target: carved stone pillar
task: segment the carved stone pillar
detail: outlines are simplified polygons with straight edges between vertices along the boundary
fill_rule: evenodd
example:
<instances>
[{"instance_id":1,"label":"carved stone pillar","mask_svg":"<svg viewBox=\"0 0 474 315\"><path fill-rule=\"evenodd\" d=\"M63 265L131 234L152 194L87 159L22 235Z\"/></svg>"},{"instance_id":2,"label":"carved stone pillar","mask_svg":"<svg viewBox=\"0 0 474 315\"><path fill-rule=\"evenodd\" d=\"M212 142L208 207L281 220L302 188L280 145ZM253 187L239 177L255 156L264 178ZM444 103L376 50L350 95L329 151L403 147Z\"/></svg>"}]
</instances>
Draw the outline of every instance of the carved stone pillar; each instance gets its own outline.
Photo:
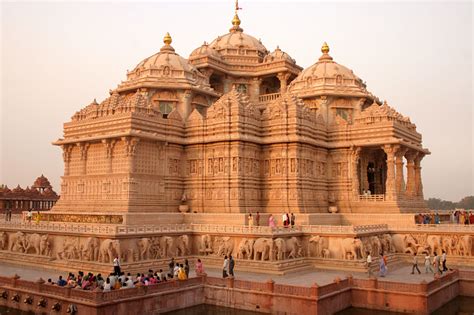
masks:
<instances>
[{"instance_id":1,"label":"carved stone pillar","mask_svg":"<svg viewBox=\"0 0 474 315\"><path fill-rule=\"evenodd\" d=\"M190 90L186 90L180 95L181 99L178 105L178 111L180 114L185 122L191 113L192 109L191 104L193 94Z\"/></svg>"},{"instance_id":2,"label":"carved stone pillar","mask_svg":"<svg viewBox=\"0 0 474 315\"><path fill-rule=\"evenodd\" d=\"M67 145L62 145L63 152L64 170L64 175L67 176L69 175L70 171L70 164L71 154L73 146L71 145L69 145L65 144Z\"/></svg>"},{"instance_id":3,"label":"carved stone pillar","mask_svg":"<svg viewBox=\"0 0 474 315\"><path fill-rule=\"evenodd\" d=\"M399 147L400 146L390 145L385 145L382 147L387 156L387 167L386 190L386 200L396 200L396 196L395 173L395 154Z\"/></svg>"},{"instance_id":4,"label":"carved stone pillar","mask_svg":"<svg viewBox=\"0 0 474 315\"><path fill-rule=\"evenodd\" d=\"M407 160L407 181L405 195L409 197L413 197L415 194L415 165L414 160L416 157L417 153L414 151L408 151L405 155L405 156Z\"/></svg>"},{"instance_id":5,"label":"carved stone pillar","mask_svg":"<svg viewBox=\"0 0 474 315\"><path fill-rule=\"evenodd\" d=\"M406 148L401 148L397 151L396 156L396 188L397 196L401 197L404 196L405 189L405 185L403 171L403 158L407 150Z\"/></svg>"},{"instance_id":6,"label":"carved stone pillar","mask_svg":"<svg viewBox=\"0 0 474 315\"><path fill-rule=\"evenodd\" d=\"M127 158L128 168L130 171L130 173L134 173L135 171L134 163L133 158L135 156L136 150L137 145L139 141L139 138L129 137L122 137L122 141L124 141L125 147L125 153Z\"/></svg>"},{"instance_id":7,"label":"carved stone pillar","mask_svg":"<svg viewBox=\"0 0 474 315\"><path fill-rule=\"evenodd\" d=\"M423 159L424 155L423 153L419 152L414 160L414 164L415 182L415 190L414 195L418 198L423 199L423 189L421 175L421 160Z\"/></svg>"},{"instance_id":8,"label":"carved stone pillar","mask_svg":"<svg viewBox=\"0 0 474 315\"><path fill-rule=\"evenodd\" d=\"M284 94L287 90L287 84L289 77L290 79L291 74L287 72L280 72L282 73L278 73L277 77L280 81L280 93Z\"/></svg>"},{"instance_id":9,"label":"carved stone pillar","mask_svg":"<svg viewBox=\"0 0 474 315\"><path fill-rule=\"evenodd\" d=\"M113 149L115 145L116 141L115 139L103 139L102 142L103 143L106 150L107 166L107 173L112 173L112 163L113 153Z\"/></svg>"},{"instance_id":10,"label":"carved stone pillar","mask_svg":"<svg viewBox=\"0 0 474 315\"><path fill-rule=\"evenodd\" d=\"M232 87L232 83L233 83L231 78L227 76L223 79L223 85L224 93L229 93L227 92L231 91Z\"/></svg>"},{"instance_id":11,"label":"carved stone pillar","mask_svg":"<svg viewBox=\"0 0 474 315\"><path fill-rule=\"evenodd\" d=\"M88 149L90 145L89 143L81 142L76 144L79 147L80 151L81 169L81 174L85 175L86 173L87 155Z\"/></svg>"},{"instance_id":12,"label":"carved stone pillar","mask_svg":"<svg viewBox=\"0 0 474 315\"><path fill-rule=\"evenodd\" d=\"M262 80L261 78L253 78L250 85L250 93L249 97L252 102L257 103L258 103L258 99L260 94L260 87Z\"/></svg>"},{"instance_id":13,"label":"carved stone pillar","mask_svg":"<svg viewBox=\"0 0 474 315\"><path fill-rule=\"evenodd\" d=\"M208 68L204 68L199 70L206 78L207 79L207 83L210 83L210 78L214 71L213 69Z\"/></svg>"},{"instance_id":14,"label":"carved stone pillar","mask_svg":"<svg viewBox=\"0 0 474 315\"><path fill-rule=\"evenodd\" d=\"M353 195L355 199L357 199L359 195L360 189L359 184L359 180L358 165L360 157L361 148L360 147L356 147L352 149L351 154L352 185Z\"/></svg>"}]
</instances>

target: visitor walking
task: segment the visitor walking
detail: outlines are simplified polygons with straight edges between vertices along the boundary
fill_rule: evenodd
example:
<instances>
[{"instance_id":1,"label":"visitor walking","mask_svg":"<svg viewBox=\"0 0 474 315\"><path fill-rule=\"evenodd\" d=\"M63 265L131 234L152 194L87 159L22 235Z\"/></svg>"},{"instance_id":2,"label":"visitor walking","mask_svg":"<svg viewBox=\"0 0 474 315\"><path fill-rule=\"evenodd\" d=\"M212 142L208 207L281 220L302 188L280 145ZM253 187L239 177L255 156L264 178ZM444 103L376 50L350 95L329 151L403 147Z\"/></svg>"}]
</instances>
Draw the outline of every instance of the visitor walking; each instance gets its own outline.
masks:
<instances>
[{"instance_id":1,"label":"visitor walking","mask_svg":"<svg viewBox=\"0 0 474 315\"><path fill-rule=\"evenodd\" d=\"M175 264L174 258L171 258L171 260L169 264L169 272L168 276L169 278L173 278L174 274L174 270Z\"/></svg>"},{"instance_id":2,"label":"visitor walking","mask_svg":"<svg viewBox=\"0 0 474 315\"><path fill-rule=\"evenodd\" d=\"M381 253L380 256L379 269L379 273L380 277L385 277L387 270L386 261L385 261L383 253Z\"/></svg>"},{"instance_id":3,"label":"visitor walking","mask_svg":"<svg viewBox=\"0 0 474 315\"><path fill-rule=\"evenodd\" d=\"M40 218L41 214L40 216L40 211L38 210L36 215L35 222L37 224L37 226L40 222L41 216Z\"/></svg>"},{"instance_id":4,"label":"visitor walking","mask_svg":"<svg viewBox=\"0 0 474 315\"><path fill-rule=\"evenodd\" d=\"M294 213L291 213L290 221L291 225L291 228L294 228L295 222L295 218L296 220Z\"/></svg>"},{"instance_id":5,"label":"visitor walking","mask_svg":"<svg viewBox=\"0 0 474 315\"><path fill-rule=\"evenodd\" d=\"M287 219L286 223L286 227L290 227L290 217L289 213L286 213L286 217Z\"/></svg>"},{"instance_id":6,"label":"visitor walking","mask_svg":"<svg viewBox=\"0 0 474 315\"><path fill-rule=\"evenodd\" d=\"M204 270L203 265L200 259L198 259L195 266L195 271L197 275L200 275L204 273Z\"/></svg>"},{"instance_id":7,"label":"visitor walking","mask_svg":"<svg viewBox=\"0 0 474 315\"><path fill-rule=\"evenodd\" d=\"M233 255L229 255L229 275L233 277L234 277L234 271L235 261L232 256Z\"/></svg>"},{"instance_id":8,"label":"visitor walking","mask_svg":"<svg viewBox=\"0 0 474 315\"><path fill-rule=\"evenodd\" d=\"M372 275L371 265L372 263L372 258L370 252L365 253L367 254L366 264L368 271L368 273L369 279Z\"/></svg>"},{"instance_id":9,"label":"visitor walking","mask_svg":"<svg viewBox=\"0 0 474 315\"><path fill-rule=\"evenodd\" d=\"M442 250L441 260L442 264L442 271L444 272L448 271L448 268L446 266L446 261L447 255L445 251L446 250Z\"/></svg>"},{"instance_id":10,"label":"visitor walking","mask_svg":"<svg viewBox=\"0 0 474 315\"><path fill-rule=\"evenodd\" d=\"M229 265L229 261L227 256L224 257L223 270L223 278L229 277L228 276L228 271Z\"/></svg>"},{"instance_id":11,"label":"visitor walking","mask_svg":"<svg viewBox=\"0 0 474 315\"><path fill-rule=\"evenodd\" d=\"M248 226L251 228L253 225L253 218L251 213L249 213L248 218Z\"/></svg>"},{"instance_id":12,"label":"visitor walking","mask_svg":"<svg viewBox=\"0 0 474 315\"><path fill-rule=\"evenodd\" d=\"M275 228L276 226L274 218L272 214L271 213L268 220L268 224L271 228Z\"/></svg>"},{"instance_id":13,"label":"visitor walking","mask_svg":"<svg viewBox=\"0 0 474 315\"><path fill-rule=\"evenodd\" d=\"M116 256L113 261L113 263L114 271L115 275L120 276L121 274L121 268L119 258L120 257Z\"/></svg>"},{"instance_id":14,"label":"visitor walking","mask_svg":"<svg viewBox=\"0 0 474 315\"><path fill-rule=\"evenodd\" d=\"M413 257L413 261L412 270L411 274L414 274L415 268L418 272L418 274L422 274L421 273L418 267L418 260L417 253L415 252Z\"/></svg>"},{"instance_id":15,"label":"visitor walking","mask_svg":"<svg viewBox=\"0 0 474 315\"><path fill-rule=\"evenodd\" d=\"M256 219L256 226L260 226L260 215L258 211L257 211L255 219Z\"/></svg>"},{"instance_id":16,"label":"visitor walking","mask_svg":"<svg viewBox=\"0 0 474 315\"><path fill-rule=\"evenodd\" d=\"M285 228L287 225L287 218L288 218L286 213L283 213L282 218L282 224Z\"/></svg>"},{"instance_id":17,"label":"visitor walking","mask_svg":"<svg viewBox=\"0 0 474 315\"><path fill-rule=\"evenodd\" d=\"M434 260L433 262L434 266L434 270L435 274L439 274L440 275L442 274L442 270L440 268L440 257L436 254L438 253L434 252Z\"/></svg>"},{"instance_id":18,"label":"visitor walking","mask_svg":"<svg viewBox=\"0 0 474 315\"><path fill-rule=\"evenodd\" d=\"M185 280L187 279L185 270L183 266L183 264L180 264L178 268L178 271L177 276L178 280Z\"/></svg>"},{"instance_id":19,"label":"visitor walking","mask_svg":"<svg viewBox=\"0 0 474 315\"><path fill-rule=\"evenodd\" d=\"M431 258L429 253L428 252L425 256L425 273L429 273L427 272L433 273Z\"/></svg>"},{"instance_id":20,"label":"visitor walking","mask_svg":"<svg viewBox=\"0 0 474 315\"><path fill-rule=\"evenodd\" d=\"M434 222L436 224L440 224L440 217L438 212L435 213Z\"/></svg>"},{"instance_id":21,"label":"visitor walking","mask_svg":"<svg viewBox=\"0 0 474 315\"><path fill-rule=\"evenodd\" d=\"M189 259L185 259L184 264L184 269L186 276L186 278L189 278L189 274L190 268L188 260Z\"/></svg>"},{"instance_id":22,"label":"visitor walking","mask_svg":"<svg viewBox=\"0 0 474 315\"><path fill-rule=\"evenodd\" d=\"M31 223L33 215L32 213L32 209L29 209L26 216L27 216L27 219L29 223Z\"/></svg>"}]
</instances>

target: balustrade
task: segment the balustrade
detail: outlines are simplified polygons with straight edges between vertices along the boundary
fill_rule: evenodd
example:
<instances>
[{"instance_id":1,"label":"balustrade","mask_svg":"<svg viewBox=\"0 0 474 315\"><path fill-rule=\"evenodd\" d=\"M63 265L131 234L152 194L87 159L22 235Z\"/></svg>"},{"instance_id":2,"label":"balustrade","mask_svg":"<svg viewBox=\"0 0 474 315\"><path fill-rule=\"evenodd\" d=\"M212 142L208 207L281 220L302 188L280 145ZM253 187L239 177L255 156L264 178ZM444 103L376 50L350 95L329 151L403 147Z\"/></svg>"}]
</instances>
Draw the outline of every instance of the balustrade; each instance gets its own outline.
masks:
<instances>
[{"instance_id":1,"label":"balustrade","mask_svg":"<svg viewBox=\"0 0 474 315\"><path fill-rule=\"evenodd\" d=\"M268 94L260 95L259 98L259 103L264 103L272 101L277 99L281 97L281 93L270 93L272 94Z\"/></svg>"}]
</instances>

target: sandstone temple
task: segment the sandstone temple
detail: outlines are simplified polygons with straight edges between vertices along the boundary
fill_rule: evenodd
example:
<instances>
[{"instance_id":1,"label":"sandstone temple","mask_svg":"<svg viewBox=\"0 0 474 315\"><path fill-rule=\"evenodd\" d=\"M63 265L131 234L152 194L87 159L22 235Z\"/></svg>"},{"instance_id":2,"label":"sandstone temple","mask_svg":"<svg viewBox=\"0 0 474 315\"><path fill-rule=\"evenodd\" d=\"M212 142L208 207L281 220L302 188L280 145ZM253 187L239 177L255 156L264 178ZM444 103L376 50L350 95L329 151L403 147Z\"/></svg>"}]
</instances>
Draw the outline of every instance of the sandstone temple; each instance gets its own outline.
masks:
<instances>
[{"instance_id":1,"label":"sandstone temple","mask_svg":"<svg viewBox=\"0 0 474 315\"><path fill-rule=\"evenodd\" d=\"M65 167L60 199L52 211L75 213L93 212L149 215L158 212L175 212L183 202L192 213L246 213L259 211L263 213L327 213L329 208L345 213L405 213L425 210L420 161L430 152L422 146L422 138L411 121L368 91L365 82L350 69L334 61L325 42L314 64L304 69L290 56L278 47L271 53L259 40L243 31L236 13L229 32L195 49L187 59L175 53L169 33L164 38L164 44L158 52L140 62L115 89L110 90L110 96L101 102L94 101L73 115L71 121L64 124L64 137L54 143L62 148Z\"/></svg>"}]
</instances>

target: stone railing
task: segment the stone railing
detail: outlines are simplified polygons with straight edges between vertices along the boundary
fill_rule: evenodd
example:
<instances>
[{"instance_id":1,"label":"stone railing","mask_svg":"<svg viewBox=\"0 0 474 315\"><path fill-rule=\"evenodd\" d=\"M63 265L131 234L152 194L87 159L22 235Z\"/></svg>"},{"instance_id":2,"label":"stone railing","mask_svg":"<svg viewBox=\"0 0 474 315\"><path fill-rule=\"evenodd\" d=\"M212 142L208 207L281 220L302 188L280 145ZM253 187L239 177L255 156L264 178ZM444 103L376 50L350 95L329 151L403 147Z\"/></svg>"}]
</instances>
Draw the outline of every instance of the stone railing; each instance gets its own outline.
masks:
<instances>
[{"instance_id":1,"label":"stone railing","mask_svg":"<svg viewBox=\"0 0 474 315\"><path fill-rule=\"evenodd\" d=\"M48 233L52 232L71 233L85 234L108 235L112 235L116 233L117 225L103 224L76 223L64 222L50 222L46 221L37 223L36 222L18 221L12 221L8 222L0 222L0 228L5 229L9 229L23 231L31 231L39 233Z\"/></svg>"},{"instance_id":2,"label":"stone railing","mask_svg":"<svg viewBox=\"0 0 474 315\"><path fill-rule=\"evenodd\" d=\"M337 234L352 234L363 233L382 232L387 230L387 224L365 225L301 225L286 228L281 226L274 227L264 226L230 225L204 224L175 224L153 225L123 225L101 224L93 225L86 223L52 222L39 222L41 223L18 221L12 221L10 222L0 222L0 229L27 231L38 233L54 233L58 232L65 233L102 235L106 236L123 235L162 234L173 234L177 233L184 234L198 233L225 234L243 234L266 235L290 235L306 233ZM469 227L474 230L474 226L466 226Z\"/></svg>"},{"instance_id":3,"label":"stone railing","mask_svg":"<svg viewBox=\"0 0 474 315\"><path fill-rule=\"evenodd\" d=\"M373 225L361 225L353 226L353 229L355 233L363 233L382 232L388 232L388 225L386 224L377 224Z\"/></svg>"},{"instance_id":4,"label":"stone railing","mask_svg":"<svg viewBox=\"0 0 474 315\"><path fill-rule=\"evenodd\" d=\"M259 99L259 103L264 103L272 101L277 99L281 97L281 93L271 93L273 94L268 94L260 95L258 101Z\"/></svg>"},{"instance_id":5,"label":"stone railing","mask_svg":"<svg viewBox=\"0 0 474 315\"><path fill-rule=\"evenodd\" d=\"M385 201L385 195L383 194L374 194L372 195L359 195L358 197L358 201L367 202L381 202Z\"/></svg>"},{"instance_id":6,"label":"stone railing","mask_svg":"<svg viewBox=\"0 0 474 315\"><path fill-rule=\"evenodd\" d=\"M413 233L420 232L429 233L442 232L440 233L449 232L470 233L474 233L474 225L452 224L417 224L412 226L400 225L394 225L390 227L390 230L395 231L409 231Z\"/></svg>"}]
</instances>

